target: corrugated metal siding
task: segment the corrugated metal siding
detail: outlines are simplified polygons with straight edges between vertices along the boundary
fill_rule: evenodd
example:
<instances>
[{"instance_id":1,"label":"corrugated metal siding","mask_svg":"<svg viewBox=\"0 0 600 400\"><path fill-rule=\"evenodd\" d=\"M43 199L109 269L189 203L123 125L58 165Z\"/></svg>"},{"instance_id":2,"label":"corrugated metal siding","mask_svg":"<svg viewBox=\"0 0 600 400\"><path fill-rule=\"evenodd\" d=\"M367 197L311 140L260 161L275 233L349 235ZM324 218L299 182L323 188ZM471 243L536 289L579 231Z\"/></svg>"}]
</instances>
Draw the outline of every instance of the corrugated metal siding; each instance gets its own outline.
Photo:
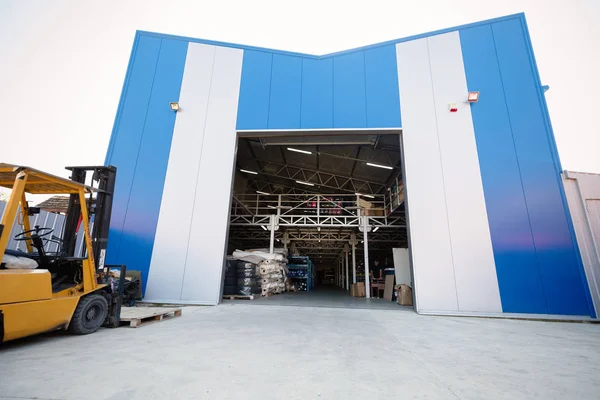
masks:
<instances>
[{"instance_id":1,"label":"corrugated metal siding","mask_svg":"<svg viewBox=\"0 0 600 400\"><path fill-rule=\"evenodd\" d=\"M600 174L581 173L565 171L563 175L563 182L580 252L592 301L597 315L600 309Z\"/></svg>"},{"instance_id":2,"label":"corrugated metal siding","mask_svg":"<svg viewBox=\"0 0 600 400\"><path fill-rule=\"evenodd\" d=\"M40 213L30 216L30 226L32 230L37 225L43 228L51 228L55 231L50 235L62 238L64 224L66 219L65 215L49 212L41 210ZM20 206L12 227L8 244L7 249L27 251L26 245L26 241L18 241L14 240L14 236L22 232L23 230L20 224ZM83 224L81 224L77 234L77 236L74 256L81 256L84 249L85 243L83 235ZM54 242L48 242L45 246L46 253L55 253L59 251L59 244ZM2 216L6 207L6 202L0 201L0 216ZM93 228L93 220L90 224L90 233ZM87 250L83 255L87 255Z\"/></svg>"}]
</instances>

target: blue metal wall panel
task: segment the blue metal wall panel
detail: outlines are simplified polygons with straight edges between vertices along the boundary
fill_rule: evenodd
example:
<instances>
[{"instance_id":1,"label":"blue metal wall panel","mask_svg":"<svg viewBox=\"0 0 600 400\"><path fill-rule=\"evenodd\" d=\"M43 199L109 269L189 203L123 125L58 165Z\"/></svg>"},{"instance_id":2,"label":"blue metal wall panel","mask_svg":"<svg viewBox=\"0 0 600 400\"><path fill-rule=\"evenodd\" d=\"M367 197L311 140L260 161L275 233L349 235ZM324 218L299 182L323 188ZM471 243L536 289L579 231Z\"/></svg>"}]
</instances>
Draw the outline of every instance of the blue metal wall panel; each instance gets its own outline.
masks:
<instances>
[{"instance_id":1,"label":"blue metal wall panel","mask_svg":"<svg viewBox=\"0 0 600 400\"><path fill-rule=\"evenodd\" d=\"M117 166L117 175L107 251L107 263L116 263L128 203L131 192L134 173L145 122L162 39L153 37L139 36L136 40L127 80L124 86L121 100L111 139L111 144L106 159L106 165L112 165Z\"/></svg>"},{"instance_id":2,"label":"blue metal wall panel","mask_svg":"<svg viewBox=\"0 0 600 400\"><path fill-rule=\"evenodd\" d=\"M534 76L521 22L519 18L492 24L501 77L503 81L506 101L529 214L547 305L547 313L554 314L589 315L589 309L585 294L585 286L580 273L576 253L568 226L566 211L562 203L560 184L539 99L537 95L538 85ZM569 296L556 296L557 287Z\"/></svg>"},{"instance_id":3,"label":"blue metal wall panel","mask_svg":"<svg viewBox=\"0 0 600 400\"><path fill-rule=\"evenodd\" d=\"M273 54L273 59L271 75L270 100L268 127L270 129L300 129L302 74L302 58L277 54Z\"/></svg>"},{"instance_id":4,"label":"blue metal wall panel","mask_svg":"<svg viewBox=\"0 0 600 400\"><path fill-rule=\"evenodd\" d=\"M335 57L333 61L334 69L334 128L367 128L366 113L366 101L364 51L357 52Z\"/></svg>"},{"instance_id":5,"label":"blue metal wall panel","mask_svg":"<svg viewBox=\"0 0 600 400\"><path fill-rule=\"evenodd\" d=\"M240 94L238 107L237 126L237 130L254 130L267 129L269 116L270 91L271 83L271 70L273 54L261 51L244 50Z\"/></svg>"},{"instance_id":6,"label":"blue metal wall panel","mask_svg":"<svg viewBox=\"0 0 600 400\"><path fill-rule=\"evenodd\" d=\"M395 45L390 45L367 50L365 52L366 99L366 113L367 127L372 128L397 127L401 127L400 104L398 85L398 73L396 59L396 49Z\"/></svg>"},{"instance_id":7,"label":"blue metal wall panel","mask_svg":"<svg viewBox=\"0 0 600 400\"><path fill-rule=\"evenodd\" d=\"M468 87L473 91L480 91L481 95L479 102L472 104L471 110L476 137L477 147L495 260L503 311L515 313L546 313L546 307L524 193L503 88L490 24L460 31L461 43Z\"/></svg>"},{"instance_id":8,"label":"blue metal wall panel","mask_svg":"<svg viewBox=\"0 0 600 400\"><path fill-rule=\"evenodd\" d=\"M303 59L302 78L301 129L333 128L333 59L331 58L321 60L307 58Z\"/></svg>"},{"instance_id":9,"label":"blue metal wall panel","mask_svg":"<svg viewBox=\"0 0 600 400\"><path fill-rule=\"evenodd\" d=\"M175 113L169 109L169 102L178 101L185 62L188 43L183 41L163 39L161 45L150 97L147 108L142 137L137 154L137 162L133 171L133 179L125 217L119 250L113 262L126 265L130 269L141 270L143 276L147 278L161 201L175 119ZM120 175L124 168L118 163L114 162ZM136 153L129 153L129 158ZM143 282L145 288L146 278Z\"/></svg>"}]
</instances>

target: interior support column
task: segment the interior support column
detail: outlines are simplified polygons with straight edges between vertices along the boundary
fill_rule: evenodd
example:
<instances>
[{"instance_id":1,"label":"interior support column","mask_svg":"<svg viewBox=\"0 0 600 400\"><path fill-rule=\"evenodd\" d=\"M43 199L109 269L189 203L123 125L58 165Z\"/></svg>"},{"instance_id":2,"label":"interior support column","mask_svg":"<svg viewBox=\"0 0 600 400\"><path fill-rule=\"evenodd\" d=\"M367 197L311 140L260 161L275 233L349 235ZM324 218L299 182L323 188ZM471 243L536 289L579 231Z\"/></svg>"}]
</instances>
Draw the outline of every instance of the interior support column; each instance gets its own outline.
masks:
<instances>
[{"instance_id":1,"label":"interior support column","mask_svg":"<svg viewBox=\"0 0 600 400\"><path fill-rule=\"evenodd\" d=\"M366 298L370 298L370 287L369 266L368 242L368 229L369 231L368 222L368 217L363 215L363 224L364 246L364 253L365 275L365 292Z\"/></svg>"},{"instance_id":2,"label":"interior support column","mask_svg":"<svg viewBox=\"0 0 600 400\"><path fill-rule=\"evenodd\" d=\"M350 242L352 246L352 264L353 282L355 285L356 281L356 247L357 241L356 234L352 232L351 236L351 240Z\"/></svg>"},{"instance_id":3,"label":"interior support column","mask_svg":"<svg viewBox=\"0 0 600 400\"><path fill-rule=\"evenodd\" d=\"M345 259L345 286L346 290L349 290L349 249L347 244L344 245Z\"/></svg>"},{"instance_id":4,"label":"interior support column","mask_svg":"<svg viewBox=\"0 0 600 400\"><path fill-rule=\"evenodd\" d=\"M271 215L270 218L270 254L273 254L274 252L275 232L275 219L276 219L275 215Z\"/></svg>"}]
</instances>

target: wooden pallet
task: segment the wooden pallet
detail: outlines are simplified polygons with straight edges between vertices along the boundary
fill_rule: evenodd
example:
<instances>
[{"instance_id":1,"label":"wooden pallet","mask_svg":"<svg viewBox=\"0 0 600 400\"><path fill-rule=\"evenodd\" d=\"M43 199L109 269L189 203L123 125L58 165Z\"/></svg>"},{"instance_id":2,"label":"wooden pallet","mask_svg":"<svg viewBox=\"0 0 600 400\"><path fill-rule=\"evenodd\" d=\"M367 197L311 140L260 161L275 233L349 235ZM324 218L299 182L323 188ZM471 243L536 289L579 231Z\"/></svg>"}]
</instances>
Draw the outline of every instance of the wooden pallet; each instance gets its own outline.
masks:
<instances>
[{"instance_id":1,"label":"wooden pallet","mask_svg":"<svg viewBox=\"0 0 600 400\"><path fill-rule=\"evenodd\" d=\"M223 299L228 300L252 300L258 297L257 295L223 295Z\"/></svg>"},{"instance_id":2,"label":"wooden pallet","mask_svg":"<svg viewBox=\"0 0 600 400\"><path fill-rule=\"evenodd\" d=\"M152 307L121 307L121 322L128 322L130 327L136 328L143 325L148 325L149 323L161 321L165 319L171 319L182 315L182 308Z\"/></svg>"}]
</instances>

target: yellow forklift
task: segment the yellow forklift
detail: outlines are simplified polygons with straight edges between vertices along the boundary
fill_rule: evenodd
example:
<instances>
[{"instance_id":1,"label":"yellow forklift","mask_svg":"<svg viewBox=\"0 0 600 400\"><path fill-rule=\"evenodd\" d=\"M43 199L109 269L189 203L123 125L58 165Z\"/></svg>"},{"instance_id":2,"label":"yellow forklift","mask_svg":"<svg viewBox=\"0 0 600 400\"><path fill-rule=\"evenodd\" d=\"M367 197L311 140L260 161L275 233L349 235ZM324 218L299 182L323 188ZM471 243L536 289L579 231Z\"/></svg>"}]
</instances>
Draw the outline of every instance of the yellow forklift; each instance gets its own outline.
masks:
<instances>
[{"instance_id":1,"label":"yellow forklift","mask_svg":"<svg viewBox=\"0 0 600 400\"><path fill-rule=\"evenodd\" d=\"M28 167L0 163L0 187L12 189L0 223L0 343L23 337L50 331L65 329L74 334L88 334L97 331L100 326L118 327L125 274L125 266L104 266L116 171L115 167L67 167L72 172L69 180ZM61 232L54 232L52 227L30 226L30 216L40 212L39 208L29 207L26 198L26 193L33 194L69 195L69 203ZM7 248L9 242L23 242L26 251ZM21 232L10 238L14 223L21 225ZM83 240L83 246L75 245Z\"/></svg>"}]
</instances>

